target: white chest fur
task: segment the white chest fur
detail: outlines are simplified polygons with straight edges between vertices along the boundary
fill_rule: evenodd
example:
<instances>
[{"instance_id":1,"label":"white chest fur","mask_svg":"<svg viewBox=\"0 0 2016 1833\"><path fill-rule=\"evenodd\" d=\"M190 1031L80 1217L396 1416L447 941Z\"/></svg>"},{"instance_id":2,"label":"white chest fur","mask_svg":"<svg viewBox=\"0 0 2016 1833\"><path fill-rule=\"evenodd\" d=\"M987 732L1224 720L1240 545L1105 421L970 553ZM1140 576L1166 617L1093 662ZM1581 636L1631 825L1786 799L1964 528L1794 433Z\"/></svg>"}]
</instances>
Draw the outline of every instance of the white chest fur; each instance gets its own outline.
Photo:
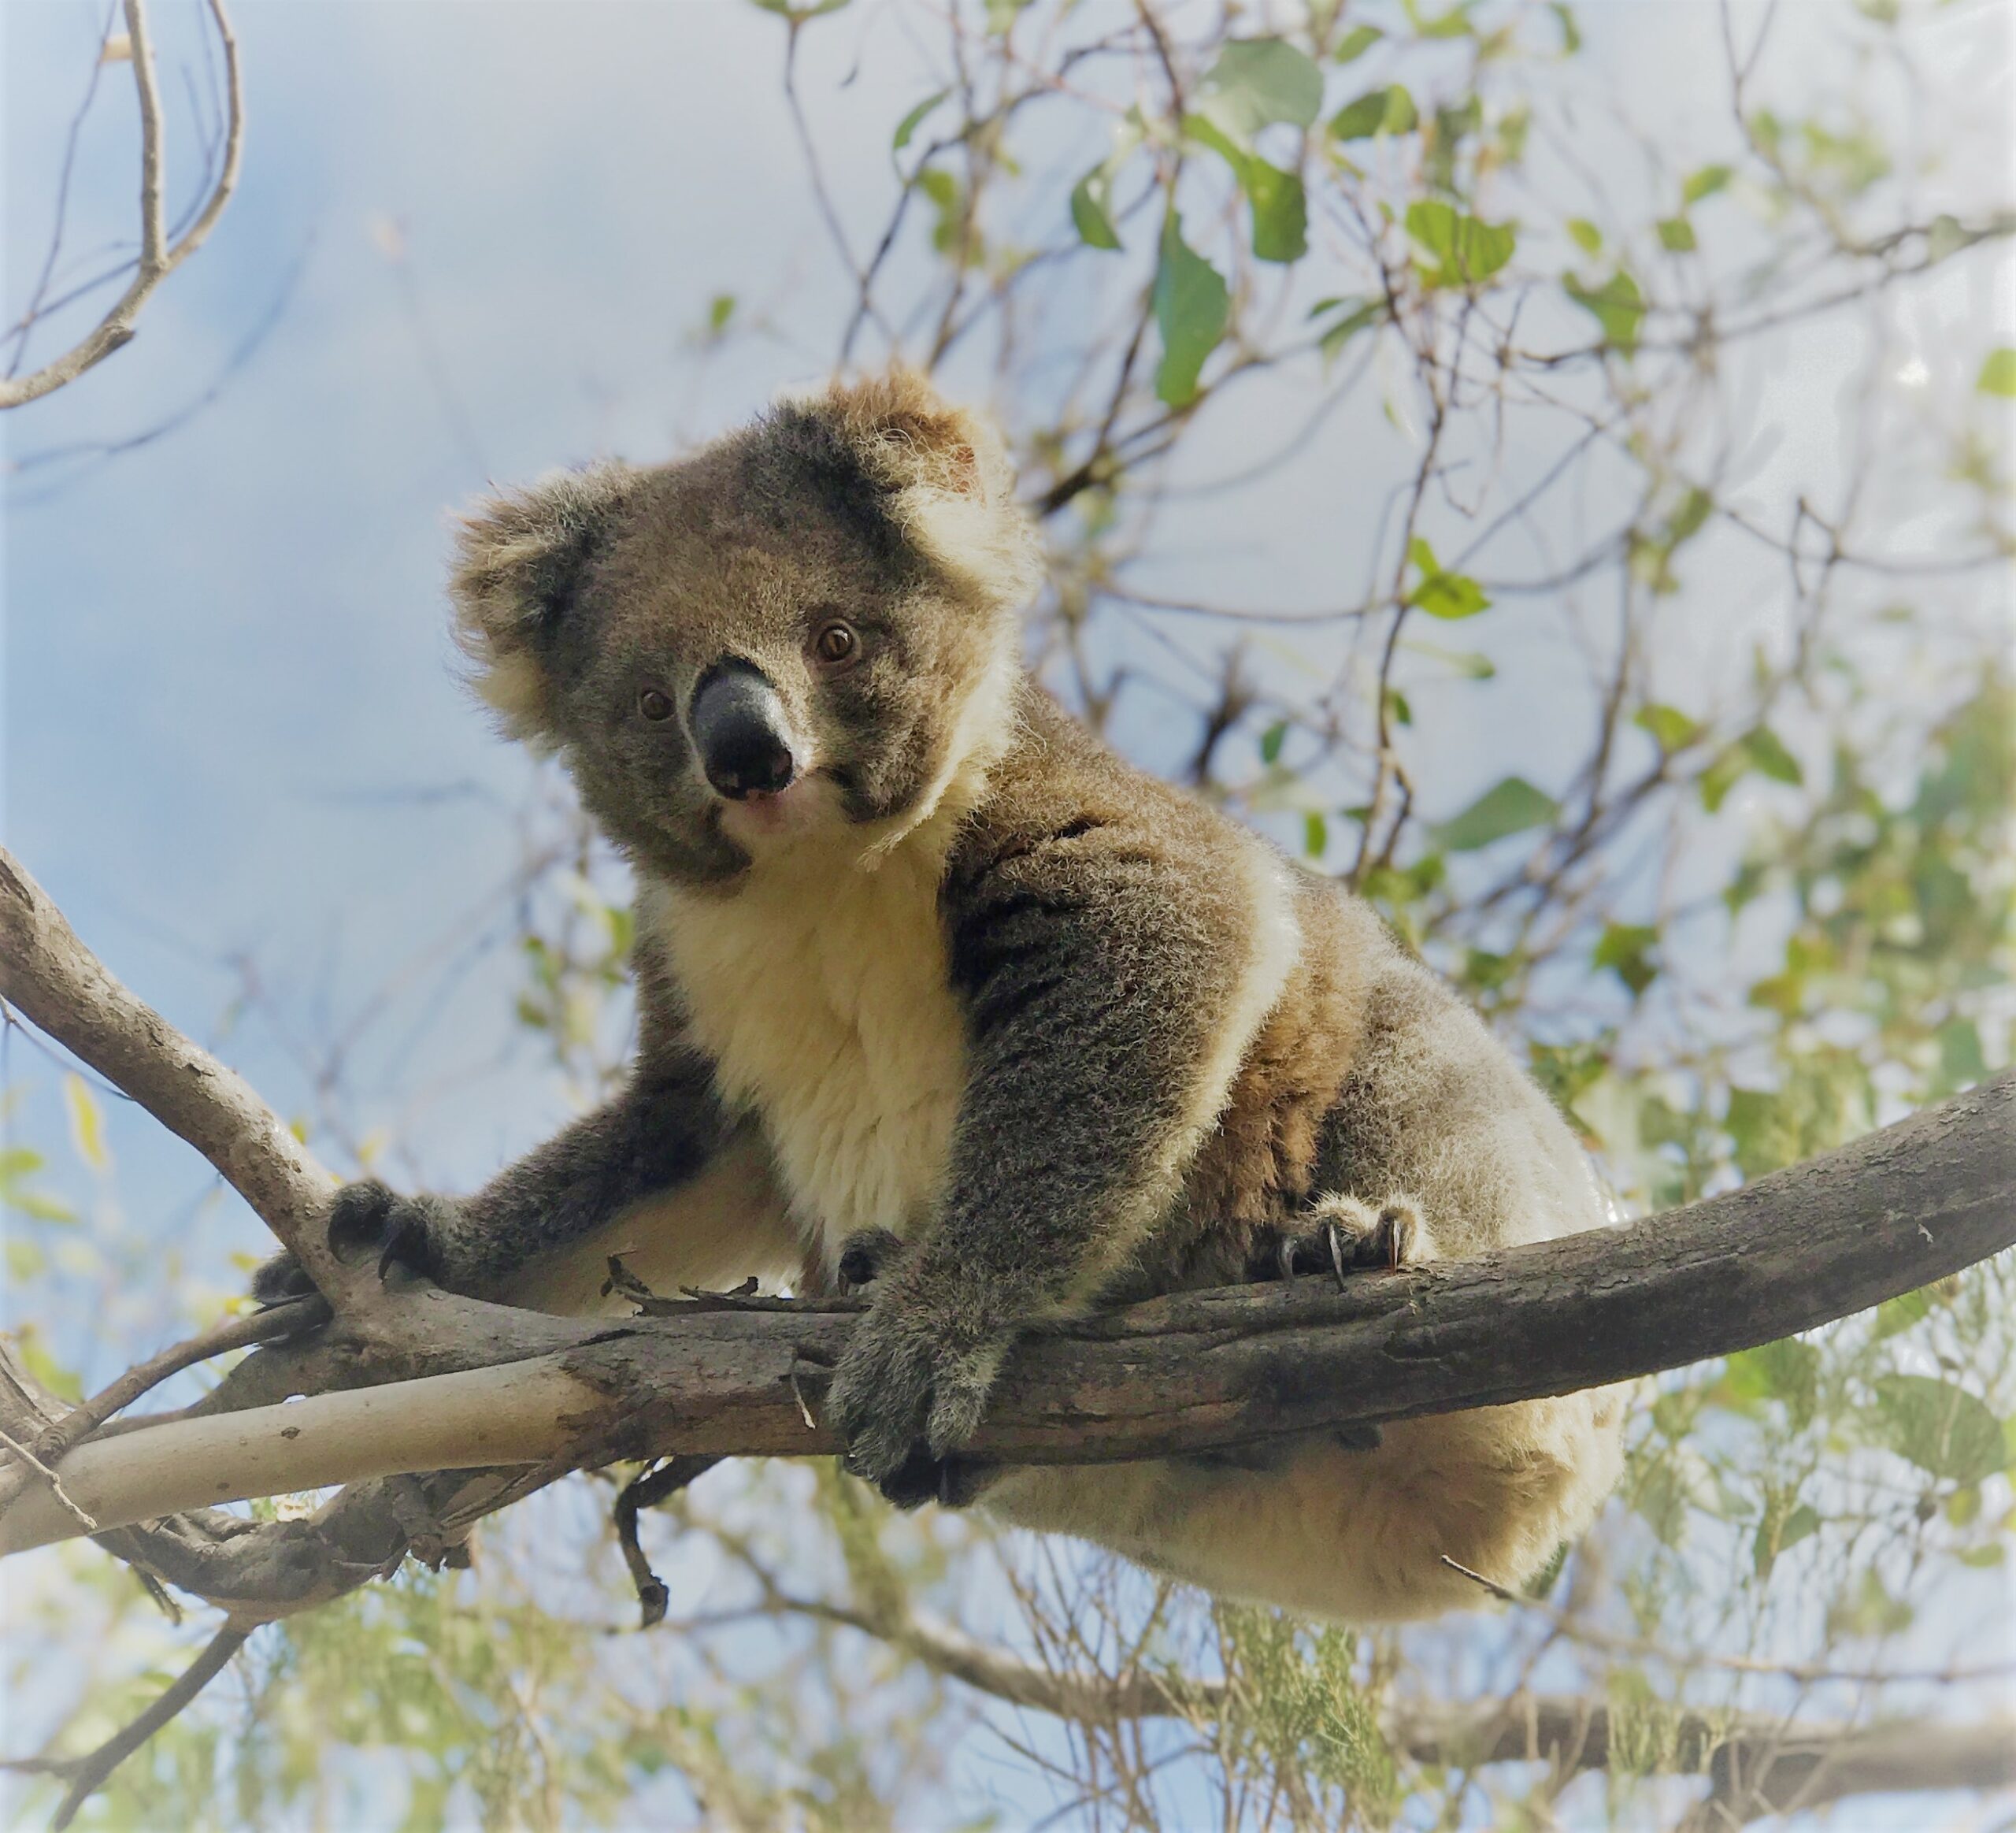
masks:
<instances>
[{"instance_id":1,"label":"white chest fur","mask_svg":"<svg viewBox=\"0 0 2016 1833\"><path fill-rule=\"evenodd\" d=\"M640 902L640 915L661 936L689 1011L696 1041L713 1057L724 1096L762 1119L799 1227L832 1259L845 1236L869 1226L911 1234L928 1215L938 1194L966 1073L962 1016L951 988L936 896L945 848L919 832L868 870L852 863L771 860L724 898L659 889Z\"/></svg>"}]
</instances>

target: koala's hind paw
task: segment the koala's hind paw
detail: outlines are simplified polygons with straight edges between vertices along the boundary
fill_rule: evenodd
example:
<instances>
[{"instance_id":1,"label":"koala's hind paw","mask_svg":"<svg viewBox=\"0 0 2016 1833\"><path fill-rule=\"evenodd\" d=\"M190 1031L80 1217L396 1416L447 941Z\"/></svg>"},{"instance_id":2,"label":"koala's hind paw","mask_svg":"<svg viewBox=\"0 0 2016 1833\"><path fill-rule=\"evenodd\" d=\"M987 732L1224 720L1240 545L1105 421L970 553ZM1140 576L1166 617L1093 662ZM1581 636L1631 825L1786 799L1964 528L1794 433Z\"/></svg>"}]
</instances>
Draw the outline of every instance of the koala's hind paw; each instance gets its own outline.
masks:
<instances>
[{"instance_id":1,"label":"koala's hind paw","mask_svg":"<svg viewBox=\"0 0 2016 1833\"><path fill-rule=\"evenodd\" d=\"M1253 1277L1289 1278L1303 1272L1330 1271L1342 1289L1351 1271L1370 1269L1393 1270L1431 1257L1428 1230L1414 1203L1403 1197L1391 1197L1377 1208L1353 1197L1331 1195L1317 1199L1306 1212L1306 1226L1298 1233L1280 1236L1270 1268L1256 1254Z\"/></svg>"},{"instance_id":2,"label":"koala's hind paw","mask_svg":"<svg viewBox=\"0 0 2016 1833\"><path fill-rule=\"evenodd\" d=\"M328 1225L330 1247L339 1260L353 1263L375 1256L380 1278L386 1278L395 1265L439 1282L441 1258L438 1211L443 1207L439 1198L402 1197L375 1179L347 1184L338 1192L331 1205Z\"/></svg>"},{"instance_id":3,"label":"koala's hind paw","mask_svg":"<svg viewBox=\"0 0 2016 1833\"><path fill-rule=\"evenodd\" d=\"M261 1264L254 1272L251 1285L252 1296L260 1306L269 1308L313 1294L317 1288L292 1252L284 1249Z\"/></svg>"}]
</instances>

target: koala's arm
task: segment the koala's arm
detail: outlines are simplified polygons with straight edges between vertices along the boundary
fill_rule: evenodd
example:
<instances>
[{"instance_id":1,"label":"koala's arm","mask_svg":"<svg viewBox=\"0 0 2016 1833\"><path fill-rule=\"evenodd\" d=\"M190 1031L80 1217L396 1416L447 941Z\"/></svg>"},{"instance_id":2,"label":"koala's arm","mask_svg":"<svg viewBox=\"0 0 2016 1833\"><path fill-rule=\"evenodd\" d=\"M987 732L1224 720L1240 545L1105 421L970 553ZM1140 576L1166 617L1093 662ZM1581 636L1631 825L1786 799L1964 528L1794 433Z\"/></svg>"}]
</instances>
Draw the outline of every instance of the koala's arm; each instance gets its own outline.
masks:
<instances>
[{"instance_id":1,"label":"koala's arm","mask_svg":"<svg viewBox=\"0 0 2016 1833\"><path fill-rule=\"evenodd\" d=\"M338 1193L328 1219L332 1245L343 1258L404 1263L451 1289L472 1296L543 1301L534 1274L543 1263L556 1263L628 1208L693 1182L724 1152L736 1131L714 1089L710 1063L691 1048L671 1043L642 1054L628 1086L602 1108L573 1123L468 1197L400 1197L375 1181L350 1184ZM292 1256L282 1255L259 1269L254 1289L269 1301L306 1288Z\"/></svg>"},{"instance_id":2,"label":"koala's arm","mask_svg":"<svg viewBox=\"0 0 2016 1833\"><path fill-rule=\"evenodd\" d=\"M1284 974L1283 889L1257 848L1206 827L1171 833L1191 811L1179 804L1170 820L1073 821L985 844L951 874L943 900L953 979L966 1007L969 1080L954 1134L944 1193L932 1225L876 1293L828 1397L853 1468L907 1501L906 1468L929 1486L929 1467L975 1430L1002 1353L1018 1328L1091 1299L1168 1212L1199 1137L1217 1113L1241 1054Z\"/></svg>"}]
</instances>

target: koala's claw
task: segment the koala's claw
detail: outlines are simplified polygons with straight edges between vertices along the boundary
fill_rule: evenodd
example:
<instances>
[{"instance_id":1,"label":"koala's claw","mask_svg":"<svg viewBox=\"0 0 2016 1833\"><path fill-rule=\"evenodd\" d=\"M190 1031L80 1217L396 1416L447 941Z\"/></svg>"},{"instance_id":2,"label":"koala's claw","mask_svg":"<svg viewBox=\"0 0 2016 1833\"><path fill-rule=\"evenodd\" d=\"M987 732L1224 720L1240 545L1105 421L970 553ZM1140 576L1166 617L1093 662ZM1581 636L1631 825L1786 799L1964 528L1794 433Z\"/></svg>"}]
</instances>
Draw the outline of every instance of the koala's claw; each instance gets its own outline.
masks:
<instances>
[{"instance_id":1,"label":"koala's claw","mask_svg":"<svg viewBox=\"0 0 2016 1833\"><path fill-rule=\"evenodd\" d=\"M346 1185L336 1193L331 1207L328 1226L330 1246L339 1258L350 1263L375 1256L379 1277L384 1279L395 1266L439 1282L439 1245L430 1223L435 1199L402 1197L374 1179Z\"/></svg>"},{"instance_id":2,"label":"koala's claw","mask_svg":"<svg viewBox=\"0 0 2016 1833\"><path fill-rule=\"evenodd\" d=\"M1307 1213L1310 1226L1303 1232L1281 1236L1275 1249L1273 1275L1284 1280L1304 1272L1331 1271L1343 1290L1351 1272L1368 1269L1395 1270L1429 1257L1427 1230L1415 1204L1404 1197L1391 1198L1377 1208L1354 1197L1332 1194L1317 1200ZM1255 1277L1269 1277L1264 1268L1255 1268Z\"/></svg>"},{"instance_id":3,"label":"koala's claw","mask_svg":"<svg viewBox=\"0 0 2016 1833\"><path fill-rule=\"evenodd\" d=\"M844 1464L848 1471L875 1484L901 1507L934 1498L954 1503L971 1498L971 1467L952 1455L977 1431L1007 1341L1006 1335L964 1339L948 1331L937 1310L902 1303L891 1291L858 1323L827 1397L825 1414L845 1445Z\"/></svg>"}]
</instances>

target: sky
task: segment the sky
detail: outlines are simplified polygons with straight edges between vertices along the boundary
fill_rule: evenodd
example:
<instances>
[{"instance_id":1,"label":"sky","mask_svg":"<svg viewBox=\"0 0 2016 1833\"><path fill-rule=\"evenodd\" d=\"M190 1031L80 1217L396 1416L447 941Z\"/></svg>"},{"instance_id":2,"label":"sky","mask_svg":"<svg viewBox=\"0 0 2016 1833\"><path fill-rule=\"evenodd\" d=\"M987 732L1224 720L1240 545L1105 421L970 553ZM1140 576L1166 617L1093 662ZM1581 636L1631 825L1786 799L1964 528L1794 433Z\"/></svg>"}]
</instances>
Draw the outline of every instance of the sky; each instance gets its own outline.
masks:
<instances>
[{"instance_id":1,"label":"sky","mask_svg":"<svg viewBox=\"0 0 2016 1833\"><path fill-rule=\"evenodd\" d=\"M210 243L153 299L133 344L60 394L6 418L0 832L106 962L175 1022L217 1046L284 1115L315 1111L309 1041L351 1028L365 1126L426 1118L415 1173L463 1188L548 1131L565 1112L565 1091L510 1022L516 960L491 955L458 978L443 969L521 862L534 766L495 737L456 678L441 594L450 512L484 487L612 451L654 459L743 417L780 386L823 373L849 292L828 251L780 91L780 23L740 1L474 6L432 0L248 0L236 9L249 98L244 179ZM99 1379L243 1276L229 1256L266 1251L262 1229L186 1149L113 1103L107 1134L117 1176L96 1178L67 1154L59 1067L17 1035L6 1044L9 1134L49 1153L51 1183L108 1224L114 1209L143 1247L106 1307L69 1319L62 1350ZM1265 506L1199 499L1166 544L1162 583L1199 596L1266 604L1331 602L1358 567L1380 495L1406 460L1408 429L1372 412L1344 424ZM6 0L0 15L5 86L5 300L17 312L48 248L58 165L108 10L83 0ZM802 86L841 215L862 239L894 197L891 126L936 83L910 10L858 7L806 32ZM1583 9L1595 59L1627 105L1711 139L1712 7L1614 0ZM1828 472L1830 410L1855 354L1823 332L1747 357L1761 499ZM132 232L134 127L126 70L109 66L80 142L64 246L87 264ZM1455 733L1432 785L1451 811L1514 758L1538 782L1577 739L1521 713L1560 655L1540 649L1495 714ZM2007 271L1912 302L1899 331L1944 387L2014 322ZM158 28L171 120L170 197L191 195L202 160L189 100L208 94L197 7L161 0ZM2007 88L2008 33L1956 43L1955 145L1998 147L1979 117ZM1725 669L1729 630L1770 631L1775 592L1732 558L1727 626L1675 635L1705 679ZM1220 423L1201 469L1228 468L1293 410L1292 392L1262 388ZM711 300L724 293L770 328L694 358ZM1173 741L1145 715L1121 739L1151 759Z\"/></svg>"}]
</instances>

